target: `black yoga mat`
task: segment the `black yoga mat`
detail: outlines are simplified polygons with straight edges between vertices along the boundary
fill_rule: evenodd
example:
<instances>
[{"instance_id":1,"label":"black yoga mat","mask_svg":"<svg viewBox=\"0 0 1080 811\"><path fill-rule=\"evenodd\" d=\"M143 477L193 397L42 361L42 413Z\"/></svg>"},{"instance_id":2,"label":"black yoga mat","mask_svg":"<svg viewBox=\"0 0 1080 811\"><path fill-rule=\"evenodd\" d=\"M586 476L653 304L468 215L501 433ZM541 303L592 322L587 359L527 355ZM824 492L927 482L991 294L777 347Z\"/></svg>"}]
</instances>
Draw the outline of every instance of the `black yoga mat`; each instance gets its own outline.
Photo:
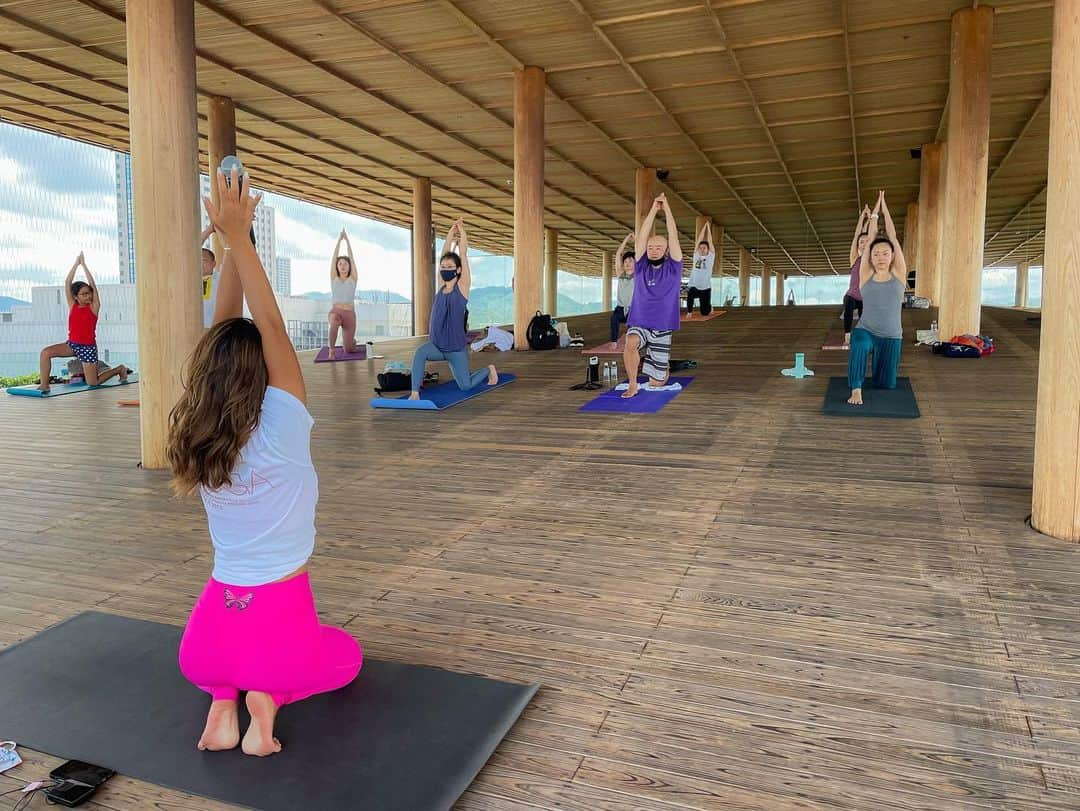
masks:
<instances>
[{"instance_id":1,"label":"black yoga mat","mask_svg":"<svg viewBox=\"0 0 1080 811\"><path fill-rule=\"evenodd\" d=\"M367 809L414 811L449 809L470 784L537 690L537 685L523 686L426 667L366 660L357 679L346 688L281 708L274 728L284 752L267 758L246 757L241 751L201 752L196 749L210 698L187 682L178 671L177 653L182 628L88 611L0 652L0 739L12 739L31 749L106 766L133 778L256 809ZM241 701L241 733L248 720Z\"/></svg>"},{"instance_id":2,"label":"black yoga mat","mask_svg":"<svg viewBox=\"0 0 1080 811\"><path fill-rule=\"evenodd\" d=\"M824 415L837 416L857 416L891 418L919 418L920 413L909 379L905 377L898 377L895 389L875 389L867 378L862 391L863 405L854 406L847 403L850 393L846 377L831 377L826 391L823 409Z\"/></svg>"}]
</instances>

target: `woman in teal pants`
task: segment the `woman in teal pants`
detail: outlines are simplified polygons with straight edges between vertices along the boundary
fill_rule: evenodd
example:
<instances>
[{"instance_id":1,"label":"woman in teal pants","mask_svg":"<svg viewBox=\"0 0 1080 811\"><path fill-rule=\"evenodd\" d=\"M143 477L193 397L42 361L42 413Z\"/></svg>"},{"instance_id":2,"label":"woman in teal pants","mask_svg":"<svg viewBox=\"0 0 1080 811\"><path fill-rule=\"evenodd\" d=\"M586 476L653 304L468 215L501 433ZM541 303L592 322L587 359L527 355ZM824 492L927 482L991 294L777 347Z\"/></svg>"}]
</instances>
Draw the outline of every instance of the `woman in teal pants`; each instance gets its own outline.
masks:
<instances>
[{"instance_id":1,"label":"woman in teal pants","mask_svg":"<svg viewBox=\"0 0 1080 811\"><path fill-rule=\"evenodd\" d=\"M852 331L848 367L848 383L851 389L848 404L863 405L862 393L868 356L873 351L873 386L880 388L895 389L902 344L901 310L907 275L906 262L882 190L870 219L867 243L863 250L860 268L860 287L864 308L857 327ZM878 236L879 216L884 216L886 236Z\"/></svg>"}]
</instances>

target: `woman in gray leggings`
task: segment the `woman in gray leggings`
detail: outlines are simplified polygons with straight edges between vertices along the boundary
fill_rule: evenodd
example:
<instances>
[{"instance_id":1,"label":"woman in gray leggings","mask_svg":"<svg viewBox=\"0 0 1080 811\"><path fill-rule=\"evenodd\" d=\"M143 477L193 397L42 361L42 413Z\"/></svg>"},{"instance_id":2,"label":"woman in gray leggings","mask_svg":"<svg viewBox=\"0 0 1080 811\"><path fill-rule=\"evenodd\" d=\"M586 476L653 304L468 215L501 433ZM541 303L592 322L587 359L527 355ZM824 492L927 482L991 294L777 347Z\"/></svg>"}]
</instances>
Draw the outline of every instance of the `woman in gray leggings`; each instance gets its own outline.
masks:
<instances>
[{"instance_id":1,"label":"woman in gray leggings","mask_svg":"<svg viewBox=\"0 0 1080 811\"><path fill-rule=\"evenodd\" d=\"M489 386L498 384L498 373L494 365L470 373L467 353L468 341L465 326L468 296L471 284L471 275L467 255L468 241L463 223L460 218L450 228L445 239L440 260L440 287L433 302L429 326L429 341L417 349L412 362L412 392L409 399L420 400L419 390L424 378L425 366L428 361L445 361L449 363L455 382L462 391L468 391L486 381ZM454 251L456 241L458 250Z\"/></svg>"}]
</instances>

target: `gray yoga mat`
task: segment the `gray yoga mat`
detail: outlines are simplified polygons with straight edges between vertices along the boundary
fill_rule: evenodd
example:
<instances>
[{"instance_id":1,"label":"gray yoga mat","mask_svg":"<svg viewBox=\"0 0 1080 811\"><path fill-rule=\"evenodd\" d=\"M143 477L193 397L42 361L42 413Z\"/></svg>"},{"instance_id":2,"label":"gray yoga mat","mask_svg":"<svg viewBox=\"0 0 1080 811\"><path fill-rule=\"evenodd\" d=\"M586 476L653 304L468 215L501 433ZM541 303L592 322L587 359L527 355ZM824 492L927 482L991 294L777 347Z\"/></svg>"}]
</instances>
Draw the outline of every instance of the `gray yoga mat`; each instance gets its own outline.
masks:
<instances>
[{"instance_id":1,"label":"gray yoga mat","mask_svg":"<svg viewBox=\"0 0 1080 811\"><path fill-rule=\"evenodd\" d=\"M274 731L284 745L283 753L267 758L246 757L239 749L226 752L199 752L195 746L204 724L210 698L185 680L177 668L180 627L88 611L0 652L0 739L12 739L31 749L106 766L125 776L256 809L368 809L414 811L449 809L470 784L538 689L536 685L524 686L430 668L366 659L358 677L349 687L281 708ZM247 716L241 708L241 732L246 728Z\"/></svg>"},{"instance_id":2,"label":"gray yoga mat","mask_svg":"<svg viewBox=\"0 0 1080 811\"><path fill-rule=\"evenodd\" d=\"M921 414L908 377L898 377L896 389L884 389L874 388L868 378L865 382L862 393L864 403L860 406L849 405L846 400L851 396L846 377L831 377L825 396L823 414L833 416L853 416L895 418L919 418Z\"/></svg>"}]
</instances>

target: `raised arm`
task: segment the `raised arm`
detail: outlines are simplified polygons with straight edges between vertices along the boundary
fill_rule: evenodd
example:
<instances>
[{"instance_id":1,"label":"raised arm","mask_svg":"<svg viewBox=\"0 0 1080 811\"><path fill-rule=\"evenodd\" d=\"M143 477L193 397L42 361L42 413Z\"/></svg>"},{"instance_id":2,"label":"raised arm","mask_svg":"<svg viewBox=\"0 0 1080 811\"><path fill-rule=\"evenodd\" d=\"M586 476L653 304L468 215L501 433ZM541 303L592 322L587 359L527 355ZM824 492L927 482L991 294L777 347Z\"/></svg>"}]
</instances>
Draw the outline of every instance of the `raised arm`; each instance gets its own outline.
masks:
<instances>
[{"instance_id":1,"label":"raised arm","mask_svg":"<svg viewBox=\"0 0 1080 811\"><path fill-rule=\"evenodd\" d=\"M711 230L711 221L707 220L703 229L705 235L703 239L699 238L698 242L704 241L707 242L710 254L714 254L716 253Z\"/></svg>"},{"instance_id":2,"label":"raised arm","mask_svg":"<svg viewBox=\"0 0 1080 811\"><path fill-rule=\"evenodd\" d=\"M289 338L266 272L249 237L256 207L262 199L262 194L252 197L246 190L248 186L247 177L242 186L235 170L231 172L229 182L219 169L216 178L219 191L219 202L217 206L208 198L204 198L204 205L215 228L220 231L227 245L255 324L261 336L270 385L287 391L302 401L306 402L306 391L298 360Z\"/></svg>"},{"instance_id":3,"label":"raised arm","mask_svg":"<svg viewBox=\"0 0 1080 811\"><path fill-rule=\"evenodd\" d=\"M863 232L870 214L869 206L865 205L860 215L851 244L849 255L849 264L853 264L859 255L858 248L858 241L860 236Z\"/></svg>"},{"instance_id":4,"label":"raised arm","mask_svg":"<svg viewBox=\"0 0 1080 811\"><path fill-rule=\"evenodd\" d=\"M343 228L342 233L350 266L350 278L354 281L358 279L358 269L354 259L350 241L344 229Z\"/></svg>"},{"instance_id":5,"label":"raised arm","mask_svg":"<svg viewBox=\"0 0 1080 811\"><path fill-rule=\"evenodd\" d=\"M873 242L878 232L880 211L883 197L880 194L878 201L868 219L868 237L861 255L860 272L860 287L868 281L874 273L873 268L870 262L870 253Z\"/></svg>"},{"instance_id":6,"label":"raised arm","mask_svg":"<svg viewBox=\"0 0 1080 811\"><path fill-rule=\"evenodd\" d=\"M69 308L76 303L71 291L71 287L74 281L74 277L79 267L83 261L83 253L80 252L71 268L66 276L64 285L65 295Z\"/></svg>"},{"instance_id":7,"label":"raised arm","mask_svg":"<svg viewBox=\"0 0 1080 811\"><path fill-rule=\"evenodd\" d=\"M906 289L907 281L907 273L906 262L896 230L884 196L884 191L881 191L881 211L884 218L886 233L893 244L894 258L891 270L894 277L901 281Z\"/></svg>"},{"instance_id":8,"label":"raised arm","mask_svg":"<svg viewBox=\"0 0 1080 811\"><path fill-rule=\"evenodd\" d=\"M471 287L471 270L468 257L468 242L467 233L462 219L457 220L457 230L459 237L458 249L462 264L461 275L458 281L458 287L464 297L468 298Z\"/></svg>"},{"instance_id":9,"label":"raised arm","mask_svg":"<svg viewBox=\"0 0 1080 811\"><path fill-rule=\"evenodd\" d=\"M204 245L206 241L213 233L214 229L212 224L208 224L205 229L201 232L200 239L200 245Z\"/></svg>"},{"instance_id":10,"label":"raised arm","mask_svg":"<svg viewBox=\"0 0 1080 811\"><path fill-rule=\"evenodd\" d=\"M652 232L653 225L659 210L662 206L661 198L657 197L647 213L643 218L635 238L635 257L639 260L645 255L648 240Z\"/></svg>"},{"instance_id":11,"label":"raised arm","mask_svg":"<svg viewBox=\"0 0 1080 811\"><path fill-rule=\"evenodd\" d=\"M676 262L681 262L683 258L683 254L679 240L675 219L670 207L667 203L665 194L661 194L659 199L662 201L662 206L665 213L667 229L668 248L671 258Z\"/></svg>"},{"instance_id":12,"label":"raised arm","mask_svg":"<svg viewBox=\"0 0 1080 811\"><path fill-rule=\"evenodd\" d=\"M217 284L213 322L214 326L222 321L242 317L243 313L243 289L232 254L231 250L226 247Z\"/></svg>"},{"instance_id":13,"label":"raised arm","mask_svg":"<svg viewBox=\"0 0 1080 811\"><path fill-rule=\"evenodd\" d=\"M635 238L634 232L630 232L623 240L614 256L613 267L614 275L618 277L621 267L621 260L622 256L626 251L628 246Z\"/></svg>"},{"instance_id":14,"label":"raised arm","mask_svg":"<svg viewBox=\"0 0 1080 811\"><path fill-rule=\"evenodd\" d=\"M337 271L336 267L341 245L346 236L344 228L342 230L337 240L331 257L330 278L332 283L337 277Z\"/></svg>"},{"instance_id":15,"label":"raised arm","mask_svg":"<svg viewBox=\"0 0 1080 811\"><path fill-rule=\"evenodd\" d=\"M455 221L450 226L447 231L442 247L437 258L440 258L447 253L454 252L457 240L456 236L459 224L459 221Z\"/></svg>"},{"instance_id":16,"label":"raised arm","mask_svg":"<svg viewBox=\"0 0 1080 811\"><path fill-rule=\"evenodd\" d=\"M85 274L91 290L91 302L90 306L93 313L98 316L100 309L100 297L96 282L85 260L84 254L80 253L80 260Z\"/></svg>"}]
</instances>

